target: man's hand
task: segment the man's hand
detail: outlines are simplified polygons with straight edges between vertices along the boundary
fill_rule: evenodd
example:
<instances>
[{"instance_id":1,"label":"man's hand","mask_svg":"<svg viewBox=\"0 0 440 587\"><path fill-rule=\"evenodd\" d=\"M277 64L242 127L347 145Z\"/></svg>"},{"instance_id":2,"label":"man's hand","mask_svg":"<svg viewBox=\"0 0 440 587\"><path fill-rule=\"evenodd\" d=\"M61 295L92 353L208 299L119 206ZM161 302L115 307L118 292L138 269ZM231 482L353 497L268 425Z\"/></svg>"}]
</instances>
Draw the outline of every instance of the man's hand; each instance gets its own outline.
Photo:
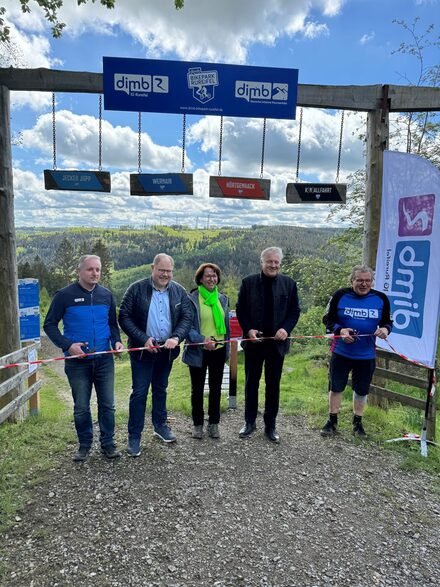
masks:
<instances>
[{"instance_id":1,"label":"man's hand","mask_svg":"<svg viewBox=\"0 0 440 587\"><path fill-rule=\"evenodd\" d=\"M287 339L288 335L287 331L282 328L280 328L275 334L274 339L278 341L283 341Z\"/></svg>"},{"instance_id":2,"label":"man's hand","mask_svg":"<svg viewBox=\"0 0 440 587\"><path fill-rule=\"evenodd\" d=\"M157 348L153 348L156 346L156 341L151 337L149 337L144 345L146 348L147 352L151 353L153 354L158 352Z\"/></svg>"},{"instance_id":3,"label":"man's hand","mask_svg":"<svg viewBox=\"0 0 440 587\"><path fill-rule=\"evenodd\" d=\"M386 339L388 335L388 329L385 327L380 327L375 331L374 335L382 339Z\"/></svg>"},{"instance_id":4,"label":"man's hand","mask_svg":"<svg viewBox=\"0 0 440 587\"><path fill-rule=\"evenodd\" d=\"M86 342L76 342L78 343L73 343L69 348L67 352L72 356L79 356L84 355L86 351L85 351L84 347L87 347L88 343Z\"/></svg>"},{"instance_id":5,"label":"man's hand","mask_svg":"<svg viewBox=\"0 0 440 587\"><path fill-rule=\"evenodd\" d=\"M253 343L257 342L261 342L261 338L260 338L257 336L261 333L257 330L255 329L251 329L248 331L247 338L250 339Z\"/></svg>"},{"instance_id":6,"label":"man's hand","mask_svg":"<svg viewBox=\"0 0 440 587\"><path fill-rule=\"evenodd\" d=\"M118 341L118 342L115 343L114 348L115 351L120 351L124 349L123 343Z\"/></svg>"},{"instance_id":7,"label":"man's hand","mask_svg":"<svg viewBox=\"0 0 440 587\"><path fill-rule=\"evenodd\" d=\"M353 329L349 328L341 328L340 332L340 336L341 336L343 341L348 344L355 342L356 338L353 334Z\"/></svg>"},{"instance_id":8,"label":"man's hand","mask_svg":"<svg viewBox=\"0 0 440 587\"><path fill-rule=\"evenodd\" d=\"M170 350L175 348L175 347L179 345L179 341L177 337L171 337L166 340L163 346L165 349L169 349Z\"/></svg>"}]
</instances>

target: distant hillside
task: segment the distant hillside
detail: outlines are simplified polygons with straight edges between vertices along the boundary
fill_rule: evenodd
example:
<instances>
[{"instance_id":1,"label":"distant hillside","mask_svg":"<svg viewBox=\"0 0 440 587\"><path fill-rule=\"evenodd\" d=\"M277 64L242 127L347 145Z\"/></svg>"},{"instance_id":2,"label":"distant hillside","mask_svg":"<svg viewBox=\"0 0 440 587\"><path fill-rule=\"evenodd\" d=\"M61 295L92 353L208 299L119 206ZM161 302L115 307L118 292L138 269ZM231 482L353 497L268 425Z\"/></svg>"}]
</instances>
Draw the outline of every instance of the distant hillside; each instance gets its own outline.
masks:
<instances>
[{"instance_id":1,"label":"distant hillside","mask_svg":"<svg viewBox=\"0 0 440 587\"><path fill-rule=\"evenodd\" d=\"M74 245L83 250L86 243L101 239L105 242L110 252L115 270L127 269L151 262L155 254L162 251L167 252L175 258L177 265L196 265L209 259L223 266L233 263L239 270L240 274L253 271L258 264L259 252L267 246L279 246L293 257L299 257L317 254L318 249L332 236L336 234L335 229L309 228L286 226L260 226L252 228L200 230L183 228L159 227L148 229L110 229L74 228L17 230L17 254L19 262L32 261L37 254L49 268L54 262L55 253L63 238L67 237Z\"/></svg>"},{"instance_id":2,"label":"distant hillside","mask_svg":"<svg viewBox=\"0 0 440 587\"><path fill-rule=\"evenodd\" d=\"M113 265L111 287L119 302L128 284L149 273L149 265L157 252L166 252L175 258L175 278L188 289L192 289L194 271L201 263L209 261L219 265L224 273L223 286L235 292L240 279L246 275L258 271L260 251L269 246L280 246L290 260L308 257L319 257L324 260L340 262L335 256L340 255L335 248L326 246L329 239L337 233L336 229L294 227L277 225L235 229L229 228L206 230L159 226L148 229L124 229L78 228L17 230L17 254L19 264L32 263L39 256L47 269L53 274L60 272L55 259L62 240L67 238L80 255L90 250L98 240L103 241L108 249ZM46 286L50 294L63 283L48 280Z\"/></svg>"}]
</instances>

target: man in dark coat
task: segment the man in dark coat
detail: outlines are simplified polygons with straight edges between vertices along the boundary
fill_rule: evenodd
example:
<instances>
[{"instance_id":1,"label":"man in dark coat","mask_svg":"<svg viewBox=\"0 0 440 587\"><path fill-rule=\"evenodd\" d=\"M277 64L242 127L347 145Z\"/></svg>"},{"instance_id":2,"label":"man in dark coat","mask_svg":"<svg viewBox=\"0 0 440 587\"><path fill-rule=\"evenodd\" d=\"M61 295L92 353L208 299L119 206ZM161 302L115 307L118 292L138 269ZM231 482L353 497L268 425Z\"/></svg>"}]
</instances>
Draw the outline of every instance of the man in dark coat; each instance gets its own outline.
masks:
<instances>
[{"instance_id":1,"label":"man in dark coat","mask_svg":"<svg viewBox=\"0 0 440 587\"><path fill-rule=\"evenodd\" d=\"M174 264L173 258L164 253L159 253L153 260L151 277L140 280L130 285L125 294L121 303L119 315L119 323L122 329L128 336L128 348L145 347L145 350L130 352L132 376L132 391L129 402L128 441L127 452L131 457L138 457L141 451L140 444L144 423L148 390L151 384L152 392L152 420L155 436L167 443L175 442L176 438L167 423L166 399L168 380L174 359L179 355L179 344L187 335L191 325L192 313L187 294L184 288L172 279Z\"/></svg>"},{"instance_id":2,"label":"man in dark coat","mask_svg":"<svg viewBox=\"0 0 440 587\"><path fill-rule=\"evenodd\" d=\"M264 418L266 436L272 442L279 443L279 435L276 429L276 419L279 407L280 383L284 358L289 349L290 343L289 337L299 318L300 312L296 283L289 277L279 274L283 253L279 247L270 247L262 251L260 259L261 272L244 278L239 292L237 306L237 317L243 331L243 337L248 340L243 342L245 357L245 424L239 434L241 438L249 437L256 428L256 421L258 406L258 388L264 364L266 388Z\"/></svg>"}]
</instances>

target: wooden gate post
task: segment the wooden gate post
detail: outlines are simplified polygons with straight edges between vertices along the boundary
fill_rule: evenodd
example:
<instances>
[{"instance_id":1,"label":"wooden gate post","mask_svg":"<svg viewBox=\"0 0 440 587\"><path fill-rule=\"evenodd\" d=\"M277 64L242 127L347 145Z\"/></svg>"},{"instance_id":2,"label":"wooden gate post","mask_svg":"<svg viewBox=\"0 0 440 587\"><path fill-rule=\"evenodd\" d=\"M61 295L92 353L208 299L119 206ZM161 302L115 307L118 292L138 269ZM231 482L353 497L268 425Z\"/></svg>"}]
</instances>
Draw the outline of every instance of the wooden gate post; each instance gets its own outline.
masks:
<instances>
[{"instance_id":1,"label":"wooden gate post","mask_svg":"<svg viewBox=\"0 0 440 587\"><path fill-rule=\"evenodd\" d=\"M363 260L366 265L375 268L380 226L382 191L383 159L383 152L388 148L389 132L389 111L388 86L384 85L382 89L382 102L377 109L368 112L367 121L366 170L365 212L364 225Z\"/></svg>"},{"instance_id":2,"label":"wooden gate post","mask_svg":"<svg viewBox=\"0 0 440 587\"><path fill-rule=\"evenodd\" d=\"M230 349L229 366L230 370L229 381L229 409L235 409L237 405L236 403L237 387L237 377L238 355L238 340L231 340L230 345Z\"/></svg>"},{"instance_id":3,"label":"wooden gate post","mask_svg":"<svg viewBox=\"0 0 440 587\"><path fill-rule=\"evenodd\" d=\"M18 311L17 273L14 210L13 179L10 122L10 90L6 87L0 84L0 301L0 356L6 355L20 348L20 341ZM21 391L17 388L1 399L7 403ZM26 410L25 406L18 410L12 419L21 419ZM5 375L0 372L0 381L5 381ZM9 372L8 377L12 374Z\"/></svg>"}]
</instances>

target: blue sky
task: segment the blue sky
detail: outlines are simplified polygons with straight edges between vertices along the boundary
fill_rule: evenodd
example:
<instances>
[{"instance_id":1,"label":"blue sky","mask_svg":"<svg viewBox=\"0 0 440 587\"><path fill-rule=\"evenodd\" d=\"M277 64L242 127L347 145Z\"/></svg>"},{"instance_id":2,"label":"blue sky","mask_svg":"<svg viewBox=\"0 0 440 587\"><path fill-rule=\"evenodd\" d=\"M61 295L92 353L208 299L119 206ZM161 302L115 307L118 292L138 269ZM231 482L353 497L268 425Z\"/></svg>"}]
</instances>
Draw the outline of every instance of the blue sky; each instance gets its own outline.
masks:
<instances>
[{"instance_id":1,"label":"blue sky","mask_svg":"<svg viewBox=\"0 0 440 587\"><path fill-rule=\"evenodd\" d=\"M1 46L0 66L41 67L68 70L102 72L102 56L200 61L299 69L299 83L338 85L401 84L418 83L419 63L412 57L394 52L402 42L412 43L410 34L392 20L404 20L409 26L418 18L417 30L421 35L430 24L435 24L434 34L438 36L440 0L245 0L186 0L184 9L176 12L172 0L117 0L116 9L109 11L97 4L78 7L70 0L59 14L67 26L61 39L54 40L38 6L31 0L32 15L22 15L18 0L0 0L7 10L6 18L11 28L11 47ZM161 222L203 226L209 217L210 226L282 223L309 226L327 226L328 205L286 205L285 185L295 179L298 121L267 120L264 178L272 179L271 202L214 199L208 197L209 176L218 174L219 117L187 116L186 171L194 174L194 197L129 197L129 173L137 171L137 116L134 112L103 112L103 169L112 172L112 194L44 191L43 170L52 168L52 135L51 94L43 93L13 92L11 97L13 134L21 133L22 142L13 147L16 226L94 226L147 225ZM98 99L97 95L57 94L57 165L59 169L97 169L98 160ZM305 108L302 138L300 180L335 182L341 112ZM180 172L181 161L182 121L181 115L144 113L142 119L142 172ZM260 175L262 120L224 117L222 176L256 177ZM357 136L364 128L365 114L345 115L340 180L364 166L362 141ZM438 54L429 49L424 54L427 66L438 63Z\"/></svg>"}]
</instances>

